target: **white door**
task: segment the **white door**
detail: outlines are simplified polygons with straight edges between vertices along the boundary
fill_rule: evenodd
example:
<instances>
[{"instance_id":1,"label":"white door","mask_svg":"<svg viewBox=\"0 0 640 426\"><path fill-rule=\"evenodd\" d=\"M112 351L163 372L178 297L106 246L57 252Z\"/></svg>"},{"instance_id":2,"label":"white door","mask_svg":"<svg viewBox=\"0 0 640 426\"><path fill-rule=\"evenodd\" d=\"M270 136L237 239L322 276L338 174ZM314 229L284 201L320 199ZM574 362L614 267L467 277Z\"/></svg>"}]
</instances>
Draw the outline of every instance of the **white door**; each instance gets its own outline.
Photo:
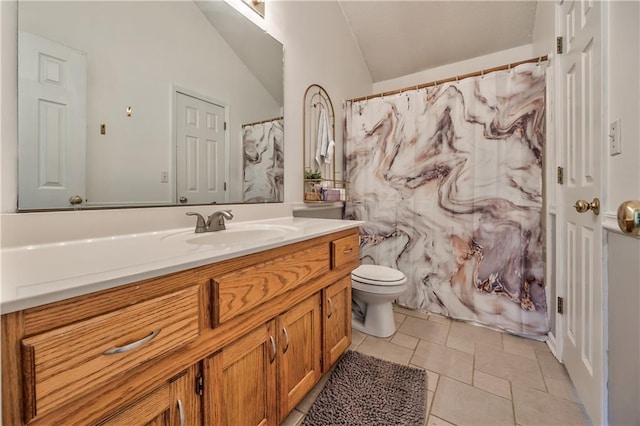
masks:
<instances>
[{"instance_id":1,"label":"white door","mask_svg":"<svg viewBox=\"0 0 640 426\"><path fill-rule=\"evenodd\" d=\"M65 208L83 204L85 195L86 107L86 54L55 42L24 32L19 32L18 43L19 169L19 200L19 209Z\"/></svg>"},{"instance_id":2,"label":"white door","mask_svg":"<svg viewBox=\"0 0 640 426\"><path fill-rule=\"evenodd\" d=\"M564 216L563 230L564 238L559 239L564 246L565 308L562 358L590 417L594 424L604 424L603 409L605 386L603 379L603 325L602 228L600 218L592 208L580 214L574 206L580 199L590 203L596 198L601 198L601 160L604 142L602 127L603 118L602 87L602 3L587 1L565 1L561 6L560 21L563 31L565 54L559 55L564 93L560 93L564 100L563 140L565 144L564 166L565 176L561 191Z\"/></svg>"},{"instance_id":3,"label":"white door","mask_svg":"<svg viewBox=\"0 0 640 426\"><path fill-rule=\"evenodd\" d=\"M225 115L224 107L178 92L176 92L176 179L177 199L180 204L205 204L226 202L226 168Z\"/></svg>"}]
</instances>

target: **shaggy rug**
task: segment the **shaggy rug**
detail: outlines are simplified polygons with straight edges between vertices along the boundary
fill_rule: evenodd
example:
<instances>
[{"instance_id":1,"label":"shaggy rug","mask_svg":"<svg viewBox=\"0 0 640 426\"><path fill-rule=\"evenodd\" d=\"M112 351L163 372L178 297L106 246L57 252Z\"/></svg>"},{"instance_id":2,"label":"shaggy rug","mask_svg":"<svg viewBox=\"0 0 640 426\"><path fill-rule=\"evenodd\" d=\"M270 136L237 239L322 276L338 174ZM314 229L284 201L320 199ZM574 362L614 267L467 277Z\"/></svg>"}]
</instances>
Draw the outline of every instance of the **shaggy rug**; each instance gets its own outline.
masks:
<instances>
[{"instance_id":1,"label":"shaggy rug","mask_svg":"<svg viewBox=\"0 0 640 426\"><path fill-rule=\"evenodd\" d=\"M401 425L424 425L426 412L426 374L424 370L394 363L352 351L347 351L335 368L323 389L311 407L302 424L303 426L358 425L382 425L386 426Z\"/></svg>"}]
</instances>

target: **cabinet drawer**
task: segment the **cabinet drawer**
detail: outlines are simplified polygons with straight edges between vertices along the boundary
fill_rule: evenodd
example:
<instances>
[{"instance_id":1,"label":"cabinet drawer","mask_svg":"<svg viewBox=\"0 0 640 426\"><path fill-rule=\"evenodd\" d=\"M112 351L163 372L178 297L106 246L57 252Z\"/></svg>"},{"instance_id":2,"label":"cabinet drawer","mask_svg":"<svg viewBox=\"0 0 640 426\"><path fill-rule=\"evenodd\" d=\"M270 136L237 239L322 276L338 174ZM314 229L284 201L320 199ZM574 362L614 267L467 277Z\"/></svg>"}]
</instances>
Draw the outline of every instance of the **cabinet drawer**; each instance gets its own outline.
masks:
<instances>
[{"instance_id":1,"label":"cabinet drawer","mask_svg":"<svg viewBox=\"0 0 640 426\"><path fill-rule=\"evenodd\" d=\"M331 249L332 269L336 268L351 262L358 261L359 257L359 234L354 234L349 236L335 240L331 242Z\"/></svg>"},{"instance_id":2,"label":"cabinet drawer","mask_svg":"<svg viewBox=\"0 0 640 426\"><path fill-rule=\"evenodd\" d=\"M200 336L199 315L200 295L199 286L194 286L133 305L126 308L23 339L22 343L26 414L28 419L41 415L81 395L105 384L118 375L178 348Z\"/></svg>"},{"instance_id":3,"label":"cabinet drawer","mask_svg":"<svg viewBox=\"0 0 640 426\"><path fill-rule=\"evenodd\" d=\"M222 323L306 282L315 277L329 271L329 252L327 244L320 244L309 249L263 263L244 268L232 273L214 278L214 325Z\"/></svg>"}]
</instances>

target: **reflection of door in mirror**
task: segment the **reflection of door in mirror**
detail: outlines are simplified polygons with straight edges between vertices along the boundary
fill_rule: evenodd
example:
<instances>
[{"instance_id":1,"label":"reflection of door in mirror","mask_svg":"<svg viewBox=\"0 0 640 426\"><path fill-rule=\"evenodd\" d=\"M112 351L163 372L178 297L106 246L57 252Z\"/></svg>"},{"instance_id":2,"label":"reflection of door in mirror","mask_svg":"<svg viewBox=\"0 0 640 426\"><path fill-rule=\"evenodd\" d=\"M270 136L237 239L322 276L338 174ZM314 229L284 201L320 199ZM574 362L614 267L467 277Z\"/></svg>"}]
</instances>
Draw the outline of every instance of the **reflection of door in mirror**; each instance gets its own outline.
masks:
<instances>
[{"instance_id":1,"label":"reflection of door in mirror","mask_svg":"<svg viewBox=\"0 0 640 426\"><path fill-rule=\"evenodd\" d=\"M24 209L67 208L82 204L85 196L86 104L86 54L53 41L21 31L18 38L19 48L18 70L19 88L19 208Z\"/></svg>"},{"instance_id":2,"label":"reflection of door in mirror","mask_svg":"<svg viewBox=\"0 0 640 426\"><path fill-rule=\"evenodd\" d=\"M200 204L223 203L227 201L225 176L227 175L226 167L225 118L225 109L221 106L176 91L176 153L177 201L182 204Z\"/></svg>"}]
</instances>

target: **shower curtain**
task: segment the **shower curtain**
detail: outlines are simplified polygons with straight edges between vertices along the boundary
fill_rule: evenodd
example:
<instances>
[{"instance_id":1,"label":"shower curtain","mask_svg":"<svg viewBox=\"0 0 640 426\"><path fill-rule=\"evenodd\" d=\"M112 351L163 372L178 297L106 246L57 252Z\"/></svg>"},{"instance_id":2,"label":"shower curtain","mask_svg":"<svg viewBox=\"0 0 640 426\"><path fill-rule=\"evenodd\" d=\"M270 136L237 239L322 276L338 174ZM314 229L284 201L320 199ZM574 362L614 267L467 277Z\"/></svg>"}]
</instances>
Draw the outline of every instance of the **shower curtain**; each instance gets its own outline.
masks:
<instances>
[{"instance_id":1,"label":"shower curtain","mask_svg":"<svg viewBox=\"0 0 640 426\"><path fill-rule=\"evenodd\" d=\"M544 139L545 87L545 64L524 64L512 69L385 97L347 103L345 113L346 175L350 185L350 199L346 207L346 218L366 221L361 227L361 263L378 264L398 269L407 274L409 290L397 300L398 305L480 323L523 335L546 335L548 328L544 275L544 258L542 218L542 156Z\"/></svg>"},{"instance_id":2,"label":"shower curtain","mask_svg":"<svg viewBox=\"0 0 640 426\"><path fill-rule=\"evenodd\" d=\"M283 154L283 133L284 121L282 117L265 122L242 126L243 166L243 202L279 202L283 201L284 159Z\"/></svg>"}]
</instances>

